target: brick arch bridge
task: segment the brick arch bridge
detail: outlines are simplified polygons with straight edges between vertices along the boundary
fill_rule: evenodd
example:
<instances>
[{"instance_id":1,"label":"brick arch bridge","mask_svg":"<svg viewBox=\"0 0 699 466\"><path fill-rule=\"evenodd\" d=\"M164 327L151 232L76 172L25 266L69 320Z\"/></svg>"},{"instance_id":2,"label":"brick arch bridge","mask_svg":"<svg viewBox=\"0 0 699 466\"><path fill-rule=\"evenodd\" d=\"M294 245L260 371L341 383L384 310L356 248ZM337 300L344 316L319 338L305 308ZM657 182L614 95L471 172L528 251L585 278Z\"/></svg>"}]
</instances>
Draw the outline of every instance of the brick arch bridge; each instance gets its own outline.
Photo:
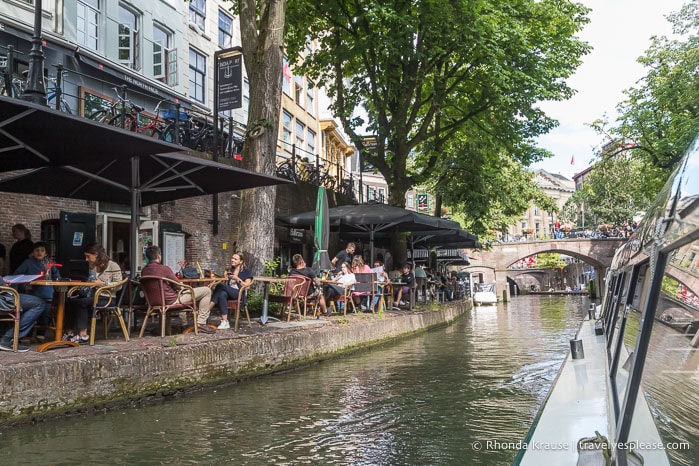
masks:
<instances>
[{"instance_id":1,"label":"brick arch bridge","mask_svg":"<svg viewBox=\"0 0 699 466\"><path fill-rule=\"evenodd\" d=\"M475 251L469 256L471 264L465 271L493 269L494 275L490 281L495 281L498 296L505 301L509 301L509 288L507 284L507 268L522 259L537 254L551 252L558 253L577 258L593 266L595 270L595 289L599 290L603 289L602 281L616 251L627 239L624 238L591 239L583 238L538 241L537 240L509 243L500 243L492 245L490 250Z\"/></svg>"}]
</instances>

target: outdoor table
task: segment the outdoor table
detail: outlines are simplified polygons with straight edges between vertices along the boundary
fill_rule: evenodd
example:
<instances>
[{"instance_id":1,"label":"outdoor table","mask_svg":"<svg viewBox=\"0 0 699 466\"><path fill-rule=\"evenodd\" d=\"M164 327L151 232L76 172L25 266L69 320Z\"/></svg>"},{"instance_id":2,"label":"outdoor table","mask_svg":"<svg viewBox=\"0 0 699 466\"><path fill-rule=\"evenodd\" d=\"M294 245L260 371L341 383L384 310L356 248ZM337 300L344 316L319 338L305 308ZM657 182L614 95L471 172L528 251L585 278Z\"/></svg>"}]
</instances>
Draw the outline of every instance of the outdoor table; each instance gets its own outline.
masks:
<instances>
[{"instance_id":1,"label":"outdoor table","mask_svg":"<svg viewBox=\"0 0 699 466\"><path fill-rule=\"evenodd\" d=\"M271 283L285 283L290 280L294 280L294 278L280 277L266 277L254 277L254 282L262 282L264 286L264 290L262 310L262 314L260 318L260 323L264 326L270 318L268 315L269 301L269 287Z\"/></svg>"},{"instance_id":2,"label":"outdoor table","mask_svg":"<svg viewBox=\"0 0 699 466\"><path fill-rule=\"evenodd\" d=\"M180 279L179 282L195 287L197 285L202 286L208 286L210 287L219 283L227 281L229 279L226 277L202 277L204 278Z\"/></svg>"},{"instance_id":3,"label":"outdoor table","mask_svg":"<svg viewBox=\"0 0 699 466\"><path fill-rule=\"evenodd\" d=\"M56 322L56 326L52 328L55 334L54 341L43 343L37 347L37 352L43 352L53 348L66 347L78 347L79 343L68 341L62 341L65 306L66 295L69 289L76 287L92 287L94 288L104 286L104 283L93 281L88 282L78 281L60 281L36 280L29 283L32 286L53 286L57 301Z\"/></svg>"}]
</instances>

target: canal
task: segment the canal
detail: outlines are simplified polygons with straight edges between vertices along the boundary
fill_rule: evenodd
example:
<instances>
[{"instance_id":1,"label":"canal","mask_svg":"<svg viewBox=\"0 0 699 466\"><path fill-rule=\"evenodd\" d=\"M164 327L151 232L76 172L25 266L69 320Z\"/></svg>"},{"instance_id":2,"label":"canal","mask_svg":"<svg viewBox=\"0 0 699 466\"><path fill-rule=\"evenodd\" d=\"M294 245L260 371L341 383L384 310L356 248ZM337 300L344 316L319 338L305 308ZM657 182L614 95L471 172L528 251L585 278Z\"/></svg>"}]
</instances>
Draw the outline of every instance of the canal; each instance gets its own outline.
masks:
<instances>
[{"instance_id":1,"label":"canal","mask_svg":"<svg viewBox=\"0 0 699 466\"><path fill-rule=\"evenodd\" d=\"M452 325L341 358L329 360L299 370L243 382L156 405L56 420L0 430L0 452L3 464L229 464L449 465L453 464L510 465L517 451L507 447L474 449L474 442L516 443L524 437L551 384L589 304L585 297L528 296L516 298L506 306L476 308ZM694 465L699 446L697 411L699 381L687 375L687 370L697 368L697 351L667 350L649 366L651 403L667 439L681 439L690 443L690 450L673 452L674 464ZM680 335L658 323L654 333L654 345L688 346ZM688 401L676 389L693 390Z\"/></svg>"}]
</instances>

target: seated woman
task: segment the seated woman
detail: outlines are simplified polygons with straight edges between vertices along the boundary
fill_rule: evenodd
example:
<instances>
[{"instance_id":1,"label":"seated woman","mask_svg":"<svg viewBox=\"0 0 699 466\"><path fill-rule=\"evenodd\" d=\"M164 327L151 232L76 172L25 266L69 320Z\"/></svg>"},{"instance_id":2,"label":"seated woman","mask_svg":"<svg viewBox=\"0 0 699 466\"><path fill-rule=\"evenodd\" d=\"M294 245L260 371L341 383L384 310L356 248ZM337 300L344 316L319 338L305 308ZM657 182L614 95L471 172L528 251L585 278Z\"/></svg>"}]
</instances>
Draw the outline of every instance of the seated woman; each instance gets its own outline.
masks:
<instances>
[{"instance_id":1,"label":"seated woman","mask_svg":"<svg viewBox=\"0 0 699 466\"><path fill-rule=\"evenodd\" d=\"M230 329L230 324L228 320L228 300L236 300L242 288L250 286L253 280L253 275L251 271L245 268L245 261L242 253L234 253L231 258L231 270L227 273L228 283L220 283L214 289L213 294L211 299L210 310L218 306L221 312L221 321L218 327L219 330ZM241 305L246 305L242 301Z\"/></svg>"},{"instance_id":2,"label":"seated woman","mask_svg":"<svg viewBox=\"0 0 699 466\"><path fill-rule=\"evenodd\" d=\"M88 264L89 272L88 280L94 282L100 286L110 285L122 281L122 272L118 264L110 259L107 255L105 249L97 243L90 243L85 246L84 251L84 255L85 259ZM84 344L89 342L89 336L87 332L88 322L91 317L93 301L92 293L89 295L69 298L66 302L66 307L67 315L72 315L77 330L77 334L73 332L69 331L63 336L63 340L68 340L79 343ZM100 298L100 302L106 303L108 298Z\"/></svg>"},{"instance_id":3,"label":"seated woman","mask_svg":"<svg viewBox=\"0 0 699 466\"><path fill-rule=\"evenodd\" d=\"M344 295L346 289L352 287L356 281L354 274L351 271L349 262L342 262L340 269L340 273L333 278L336 284L328 284L325 294L325 302L335 301L339 297Z\"/></svg>"},{"instance_id":4,"label":"seated woman","mask_svg":"<svg viewBox=\"0 0 699 466\"><path fill-rule=\"evenodd\" d=\"M354 255L352 261L351 269L353 273L372 273L371 269L364 261L361 255ZM360 306L362 310L369 310L370 308L368 300L368 295L371 293L362 292L364 293L356 292L352 292L352 298L355 306Z\"/></svg>"}]
</instances>

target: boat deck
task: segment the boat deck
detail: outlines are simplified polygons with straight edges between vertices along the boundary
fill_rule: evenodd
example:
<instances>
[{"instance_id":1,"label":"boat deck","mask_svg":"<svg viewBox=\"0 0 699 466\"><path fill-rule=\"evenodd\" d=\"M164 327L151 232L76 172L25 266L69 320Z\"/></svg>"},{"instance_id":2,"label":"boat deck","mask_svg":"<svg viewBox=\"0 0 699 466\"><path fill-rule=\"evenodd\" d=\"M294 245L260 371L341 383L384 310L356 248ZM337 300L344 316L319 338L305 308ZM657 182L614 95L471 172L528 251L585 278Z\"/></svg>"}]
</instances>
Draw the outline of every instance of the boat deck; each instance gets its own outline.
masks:
<instances>
[{"instance_id":1,"label":"boat deck","mask_svg":"<svg viewBox=\"0 0 699 466\"><path fill-rule=\"evenodd\" d=\"M578 457L577 444L580 439L594 437L596 431L610 440L610 430L614 428L610 424L611 401L608 396L608 386L605 344L605 337L595 335L594 320L585 320L582 324L577 337L583 341L584 359L572 359L570 353L566 358L535 425L523 456L518 464L523 465L539 466L547 464L559 466L578 465ZM658 433L644 397L639 397L636 409L634 426L631 433L631 438L643 443L660 442ZM666 456L662 450L645 450L639 451L647 463L659 466L669 464ZM620 370L618 384L625 384L625 371ZM598 464L594 462L579 464ZM621 390L620 397L625 394Z\"/></svg>"}]
</instances>

